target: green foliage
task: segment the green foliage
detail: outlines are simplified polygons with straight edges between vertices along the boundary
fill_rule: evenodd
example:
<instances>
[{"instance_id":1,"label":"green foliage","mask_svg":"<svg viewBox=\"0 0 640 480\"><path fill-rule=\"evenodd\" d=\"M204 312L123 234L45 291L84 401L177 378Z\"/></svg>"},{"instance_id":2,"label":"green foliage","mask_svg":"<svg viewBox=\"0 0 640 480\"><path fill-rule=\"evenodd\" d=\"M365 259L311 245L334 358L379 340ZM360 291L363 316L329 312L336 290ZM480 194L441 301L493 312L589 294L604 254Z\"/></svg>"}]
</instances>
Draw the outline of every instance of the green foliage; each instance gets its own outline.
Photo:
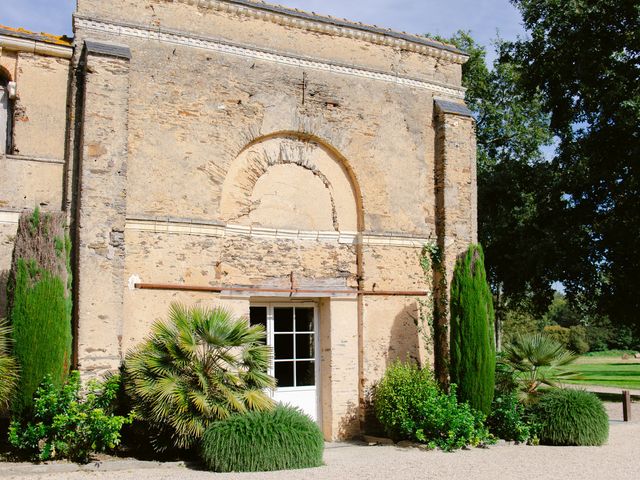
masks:
<instances>
[{"instance_id":1,"label":"green foliage","mask_svg":"<svg viewBox=\"0 0 640 480\"><path fill-rule=\"evenodd\" d=\"M204 309L198 307L188 308L174 303L170 309L168 322L159 322L153 325L151 334L145 342L128 354L125 363L126 380L125 386L139 418L148 422L153 431L154 448L160 450L169 446L163 443L170 439L172 446L179 448L189 448L196 444L212 422L226 419L236 412L243 413L253 410L263 411L271 409L273 404L265 390L274 387L274 379L267 374L272 350L264 344L265 332L262 326L250 327L246 319L236 318L224 308Z\"/></svg>"},{"instance_id":2,"label":"green foliage","mask_svg":"<svg viewBox=\"0 0 640 480\"><path fill-rule=\"evenodd\" d=\"M554 389L545 393L533 410L534 416L541 426L540 433L540 440L542 444L565 446L601 446L607 441L609 430L609 420L601 400L594 394L586 391L567 389Z\"/></svg>"},{"instance_id":3,"label":"green foliage","mask_svg":"<svg viewBox=\"0 0 640 480\"><path fill-rule=\"evenodd\" d=\"M278 406L272 411L247 413L234 415L227 419L212 423L206 431L202 440L201 456L208 469L217 472L253 472L287 470L320 467L323 463L324 440L319 428L315 422L298 410L287 406Z\"/></svg>"},{"instance_id":4,"label":"green foliage","mask_svg":"<svg viewBox=\"0 0 640 480\"><path fill-rule=\"evenodd\" d=\"M548 337L552 339L556 342L566 347L569 343L571 331L567 328L557 325L550 326L544 327L543 333Z\"/></svg>"},{"instance_id":5,"label":"green foliage","mask_svg":"<svg viewBox=\"0 0 640 480\"><path fill-rule=\"evenodd\" d=\"M458 404L456 394L456 386L452 385L450 394L442 392L430 371L411 364L395 363L390 366L374 393L374 407L376 416L389 435L396 440L403 439L425 443L431 448L439 448L449 451L471 445L475 446L492 439L483 424L484 416L478 412L474 412L467 403Z\"/></svg>"},{"instance_id":6,"label":"green foliage","mask_svg":"<svg viewBox=\"0 0 640 480\"><path fill-rule=\"evenodd\" d=\"M545 386L555 387L562 381L570 379L575 376L574 372L565 367L573 362L578 358L561 344L549 337L539 334L515 337L509 344L505 345L499 361L506 368L510 370L517 385L521 402L528 404L533 404L539 399L540 387Z\"/></svg>"},{"instance_id":7,"label":"green foliage","mask_svg":"<svg viewBox=\"0 0 640 480\"><path fill-rule=\"evenodd\" d=\"M491 291L487 283L484 266L484 256L480 246L471 246L463 257L459 258L454 271L451 292L451 356L450 367L451 381L458 385L458 397L463 402L468 402L473 408L486 414L490 412L494 391L495 360L494 315Z\"/></svg>"},{"instance_id":8,"label":"green foliage","mask_svg":"<svg viewBox=\"0 0 640 480\"><path fill-rule=\"evenodd\" d=\"M500 395L495 397L492 405L492 411L488 418L486 423L489 430L494 436L509 441L514 441L523 443L531 438L532 431L525 417L525 410L523 406L519 401L515 392L510 394Z\"/></svg>"},{"instance_id":9,"label":"green foliage","mask_svg":"<svg viewBox=\"0 0 640 480\"><path fill-rule=\"evenodd\" d=\"M37 209L32 212L23 212L20 217L15 242L11 269L7 286L8 318L13 330L14 354L20 367L21 373L17 392L11 406L14 414L28 416L33 405L33 398L37 388L47 375L57 388L63 385L67 377L71 360L72 342L72 331L71 316L72 304L70 266L70 243L64 229L65 217L63 213L42 213Z\"/></svg>"},{"instance_id":10,"label":"green foliage","mask_svg":"<svg viewBox=\"0 0 640 480\"><path fill-rule=\"evenodd\" d=\"M10 404L17 384L19 379L19 371L17 363L11 354L12 337L11 336L11 328L4 319L0 319L0 409L0 413L4 412Z\"/></svg>"},{"instance_id":11,"label":"green foliage","mask_svg":"<svg viewBox=\"0 0 640 480\"><path fill-rule=\"evenodd\" d=\"M36 207L33 212L30 218L29 219L29 230L32 236L35 236L40 226L40 224L41 216L39 207Z\"/></svg>"},{"instance_id":12,"label":"green foliage","mask_svg":"<svg viewBox=\"0 0 640 480\"><path fill-rule=\"evenodd\" d=\"M72 340L70 313L69 309L70 297L61 279L45 270L41 270L33 260L28 262L23 259L18 259L15 280L11 293L13 299L10 314L10 320L13 328L14 352L21 369L19 387L12 409L17 413L28 412L33 403L33 397L39 385L48 375L52 383L59 388L65 381L69 370Z\"/></svg>"},{"instance_id":13,"label":"green foliage","mask_svg":"<svg viewBox=\"0 0 640 480\"><path fill-rule=\"evenodd\" d=\"M120 442L120 431L123 425L130 422L130 418L113 415L112 406L118 391L120 380L118 376L112 376L103 383L90 382L87 387L86 397L82 398L80 374L76 371L71 373L66 384L61 389L54 385L48 377L43 382L36 392L32 417L28 420L12 420L9 431L9 442L20 452L36 460L67 459L84 463L88 462L91 452L104 452L115 448Z\"/></svg>"},{"instance_id":14,"label":"green foliage","mask_svg":"<svg viewBox=\"0 0 640 480\"><path fill-rule=\"evenodd\" d=\"M550 247L558 240L547 233L548 213L555 199L540 194L553 179L554 173L545 160L542 148L551 144L550 118L543 106L543 99L539 93L527 91L520 86L520 73L516 64L499 54L506 46L498 39L496 50L499 55L489 69L486 60L486 49L475 42L468 32L459 31L451 38L444 39L470 54L470 59L463 67L463 85L467 88L465 101L474 114L477 123L478 203L479 240L485 248L488 279L496 296L496 311L503 322L502 307L511 300L518 300L530 295L539 312L545 309L553 295L551 286L555 273L546 260L553 251Z\"/></svg>"},{"instance_id":15,"label":"green foliage","mask_svg":"<svg viewBox=\"0 0 640 480\"><path fill-rule=\"evenodd\" d=\"M640 236L636 234L640 219L640 155L640 83L638 79L638 59L640 55L640 18L637 0L573 0L569 2L554 0L511 0L521 13L528 34L510 46L503 58L517 65L521 84L529 94L541 93L545 109L551 113L551 126L558 143L556 155L548 167L553 173L553 182L541 186L540 197L555 199L543 232L554 241L545 258L534 256L535 261L555 266L557 280L562 281L569 296L583 295L592 299L594 309L605 314L617 325L628 325L640 336L637 314L640 309L640 275ZM537 242L530 237L529 242L533 245ZM515 262L513 269L521 267Z\"/></svg>"},{"instance_id":16,"label":"green foliage","mask_svg":"<svg viewBox=\"0 0 640 480\"><path fill-rule=\"evenodd\" d=\"M587 328L583 326L579 325L570 328L570 333L568 345L568 348L572 351L580 355L586 353L590 350L589 335Z\"/></svg>"}]
</instances>

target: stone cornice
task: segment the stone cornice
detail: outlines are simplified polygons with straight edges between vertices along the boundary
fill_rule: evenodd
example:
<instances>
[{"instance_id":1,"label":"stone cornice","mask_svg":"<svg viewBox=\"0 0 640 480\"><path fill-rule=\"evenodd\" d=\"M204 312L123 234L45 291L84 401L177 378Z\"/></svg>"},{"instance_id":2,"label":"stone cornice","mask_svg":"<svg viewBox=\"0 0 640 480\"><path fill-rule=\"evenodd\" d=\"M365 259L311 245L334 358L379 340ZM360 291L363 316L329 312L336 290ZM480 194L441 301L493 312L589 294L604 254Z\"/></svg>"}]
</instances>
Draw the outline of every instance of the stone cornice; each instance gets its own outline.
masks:
<instances>
[{"instance_id":1,"label":"stone cornice","mask_svg":"<svg viewBox=\"0 0 640 480\"><path fill-rule=\"evenodd\" d=\"M128 217L126 223L126 230L164 234L170 234L211 237L232 237L237 236L261 240L279 241L283 240L325 242L336 243L344 245L387 246L391 247L422 248L430 239L426 237L396 233L387 233L332 231L310 231L290 229L278 229L226 224L221 222L176 218L140 216Z\"/></svg>"},{"instance_id":2,"label":"stone cornice","mask_svg":"<svg viewBox=\"0 0 640 480\"><path fill-rule=\"evenodd\" d=\"M174 45L184 45L242 57L255 59L304 68L398 84L410 87L425 89L450 97L458 99L463 99L465 95L465 89L458 86L431 81L379 71L356 65L349 65L275 51L247 45L242 45L214 38L195 35L184 32L129 23L93 19L80 15L74 15L75 29L111 34L117 37L126 36L163 42Z\"/></svg>"},{"instance_id":3,"label":"stone cornice","mask_svg":"<svg viewBox=\"0 0 640 480\"><path fill-rule=\"evenodd\" d=\"M256 1L244 0L177 0L178 2L230 13L242 16L255 18L285 26L303 29L325 34L361 40L376 44L385 45L439 58L461 64L465 63L468 59L467 55L454 47L437 42L427 38L364 24L349 21Z\"/></svg>"}]
</instances>

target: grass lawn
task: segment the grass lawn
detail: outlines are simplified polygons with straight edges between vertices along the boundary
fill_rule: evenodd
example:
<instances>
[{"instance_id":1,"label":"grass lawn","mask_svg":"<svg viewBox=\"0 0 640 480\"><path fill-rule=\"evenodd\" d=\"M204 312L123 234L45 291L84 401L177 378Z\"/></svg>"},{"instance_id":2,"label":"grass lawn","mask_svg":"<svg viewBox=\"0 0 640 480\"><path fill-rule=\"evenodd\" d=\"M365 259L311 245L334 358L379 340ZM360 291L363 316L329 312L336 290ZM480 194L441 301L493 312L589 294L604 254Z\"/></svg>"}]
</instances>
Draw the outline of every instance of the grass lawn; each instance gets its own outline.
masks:
<instances>
[{"instance_id":1,"label":"grass lawn","mask_svg":"<svg viewBox=\"0 0 640 480\"><path fill-rule=\"evenodd\" d=\"M595 385L624 388L640 390L640 362L635 359L623 360L620 356L610 357L600 357L596 358L584 356L568 368L579 373L579 377L565 383L585 385Z\"/></svg>"}]
</instances>

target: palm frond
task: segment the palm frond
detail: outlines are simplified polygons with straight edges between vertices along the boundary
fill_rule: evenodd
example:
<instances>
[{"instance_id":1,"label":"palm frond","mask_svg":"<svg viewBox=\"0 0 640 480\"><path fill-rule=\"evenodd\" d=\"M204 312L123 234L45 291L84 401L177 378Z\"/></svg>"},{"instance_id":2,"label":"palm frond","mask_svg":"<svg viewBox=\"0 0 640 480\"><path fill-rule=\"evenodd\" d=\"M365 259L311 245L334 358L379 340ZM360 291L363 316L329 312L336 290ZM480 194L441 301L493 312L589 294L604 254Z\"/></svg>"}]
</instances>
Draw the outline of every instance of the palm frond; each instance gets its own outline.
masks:
<instances>
[{"instance_id":1,"label":"palm frond","mask_svg":"<svg viewBox=\"0 0 640 480\"><path fill-rule=\"evenodd\" d=\"M125 368L127 391L133 400L136 411L153 424L158 432L170 431L173 445L179 448L188 448L197 443L210 422L227 418L234 413L273 408L273 403L265 390L274 387L275 381L267 372L272 354L271 349L264 345L265 331L260 327L250 327L245 318L237 318L225 308L204 309L199 307L189 308L179 304L171 304L168 321L154 323L150 335L142 345L126 354ZM158 435L154 444L161 448Z\"/></svg>"}]
</instances>

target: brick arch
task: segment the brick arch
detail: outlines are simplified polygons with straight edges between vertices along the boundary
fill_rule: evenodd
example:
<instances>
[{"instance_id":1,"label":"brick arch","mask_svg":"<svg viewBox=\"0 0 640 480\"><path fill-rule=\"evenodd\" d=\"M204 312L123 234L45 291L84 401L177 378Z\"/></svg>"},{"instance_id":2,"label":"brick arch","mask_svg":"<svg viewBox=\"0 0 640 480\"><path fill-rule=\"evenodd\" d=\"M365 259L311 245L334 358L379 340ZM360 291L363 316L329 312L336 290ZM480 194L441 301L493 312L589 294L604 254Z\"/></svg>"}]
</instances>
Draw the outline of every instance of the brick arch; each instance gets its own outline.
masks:
<instances>
[{"instance_id":1,"label":"brick arch","mask_svg":"<svg viewBox=\"0 0 640 480\"><path fill-rule=\"evenodd\" d=\"M278 132L252 141L242 149L230 166L223 184L219 218L229 223L244 224L261 227L312 230L363 231L362 199L359 186L354 174L345 158L332 146L315 136L296 132Z\"/></svg>"}]
</instances>

